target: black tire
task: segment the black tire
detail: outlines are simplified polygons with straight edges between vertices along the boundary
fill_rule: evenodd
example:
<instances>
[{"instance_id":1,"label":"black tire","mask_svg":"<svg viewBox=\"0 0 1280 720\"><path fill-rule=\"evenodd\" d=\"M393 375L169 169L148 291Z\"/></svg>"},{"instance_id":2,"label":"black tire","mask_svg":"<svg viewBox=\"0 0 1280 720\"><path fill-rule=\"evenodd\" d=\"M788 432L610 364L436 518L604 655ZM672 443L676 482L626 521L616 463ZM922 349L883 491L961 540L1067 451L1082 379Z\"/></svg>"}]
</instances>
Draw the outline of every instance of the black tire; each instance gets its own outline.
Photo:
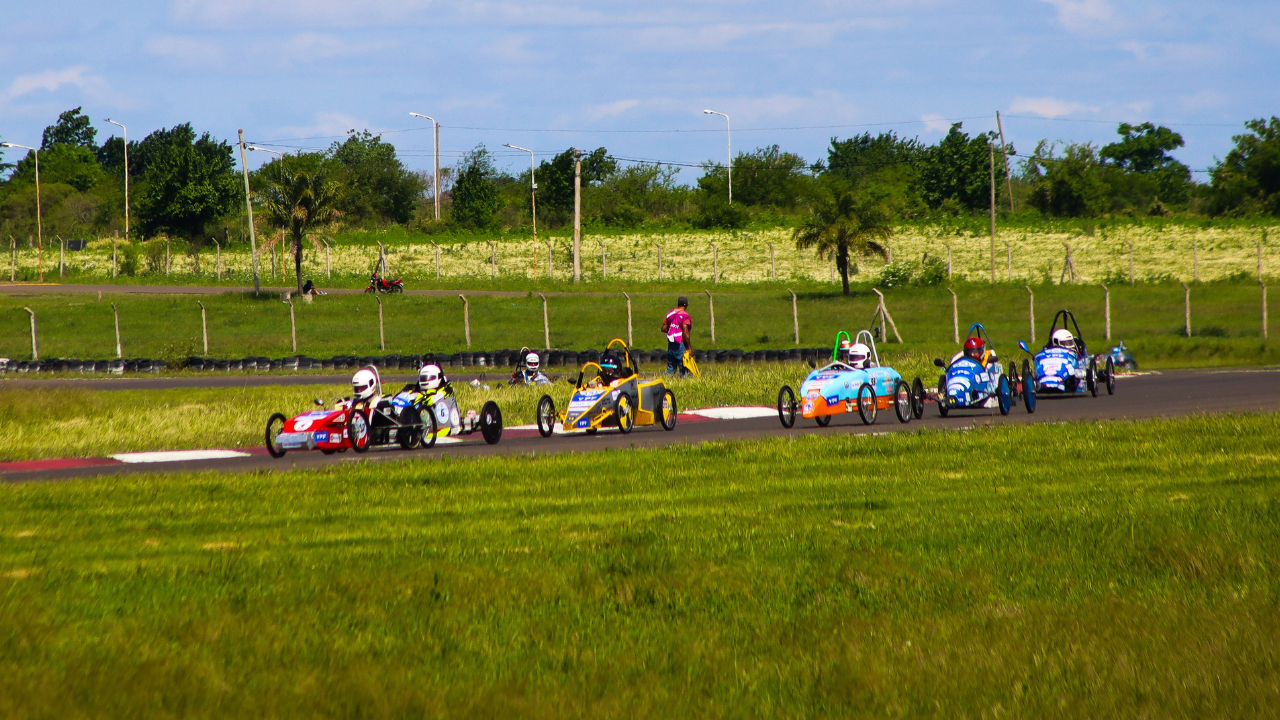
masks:
<instances>
[{"instance_id":1,"label":"black tire","mask_svg":"<svg viewBox=\"0 0 1280 720\"><path fill-rule=\"evenodd\" d=\"M998 406L1002 415L1008 415L1011 410L1013 402L1013 390L1011 382L1007 376L1002 374L998 382L997 391Z\"/></svg>"},{"instance_id":2,"label":"black tire","mask_svg":"<svg viewBox=\"0 0 1280 720\"><path fill-rule=\"evenodd\" d=\"M1034 396L1036 389L1037 380L1032 371L1030 360L1024 359L1022 365L1021 379L1024 385L1023 393L1025 402L1026 388L1029 385Z\"/></svg>"},{"instance_id":3,"label":"black tire","mask_svg":"<svg viewBox=\"0 0 1280 720\"><path fill-rule=\"evenodd\" d=\"M326 448L321 448L321 452L325 455L331 455L335 454L340 451L336 449Z\"/></svg>"},{"instance_id":4,"label":"black tire","mask_svg":"<svg viewBox=\"0 0 1280 720\"><path fill-rule=\"evenodd\" d=\"M827 427L831 423L832 417L831 415L823 415L815 417L815 421L819 427Z\"/></svg>"},{"instance_id":5,"label":"black tire","mask_svg":"<svg viewBox=\"0 0 1280 720\"><path fill-rule=\"evenodd\" d=\"M674 392L668 389L663 393L662 406L658 409L661 413L661 420L664 430L670 431L675 429L678 417L678 409Z\"/></svg>"},{"instance_id":6,"label":"black tire","mask_svg":"<svg viewBox=\"0 0 1280 720\"><path fill-rule=\"evenodd\" d=\"M1098 383L1096 363L1096 359L1091 358L1086 373L1086 384L1088 390L1092 397L1097 397L1098 393Z\"/></svg>"},{"instance_id":7,"label":"black tire","mask_svg":"<svg viewBox=\"0 0 1280 720\"><path fill-rule=\"evenodd\" d=\"M434 407L430 405L426 406L426 414L423 423L423 431L419 446L420 448L427 449L434 447L437 440L437 434L439 429Z\"/></svg>"},{"instance_id":8,"label":"black tire","mask_svg":"<svg viewBox=\"0 0 1280 720\"><path fill-rule=\"evenodd\" d=\"M913 395L909 386L904 381L900 380L895 384L895 394L894 398L895 412L900 422L905 424L911 421L913 413Z\"/></svg>"},{"instance_id":9,"label":"black tire","mask_svg":"<svg viewBox=\"0 0 1280 720\"><path fill-rule=\"evenodd\" d=\"M1009 379L1011 392L1011 404L1017 406L1020 394L1019 388L1020 379L1017 372L1016 363L1011 361L1009 365L1009 369L1006 376Z\"/></svg>"},{"instance_id":10,"label":"black tire","mask_svg":"<svg viewBox=\"0 0 1280 720\"><path fill-rule=\"evenodd\" d=\"M422 421L420 414L415 407L405 407L400 414L400 425L397 429L397 442L403 450L411 450L417 447L423 438Z\"/></svg>"},{"instance_id":11,"label":"black tire","mask_svg":"<svg viewBox=\"0 0 1280 720\"><path fill-rule=\"evenodd\" d=\"M480 414L480 423L482 435L487 443L491 445L497 444L501 438L503 430L503 421L501 411L495 401L488 401L482 407Z\"/></svg>"},{"instance_id":12,"label":"black tire","mask_svg":"<svg viewBox=\"0 0 1280 720\"><path fill-rule=\"evenodd\" d=\"M584 431L589 435L593 435L597 434L599 427L589 427Z\"/></svg>"},{"instance_id":13,"label":"black tire","mask_svg":"<svg viewBox=\"0 0 1280 720\"><path fill-rule=\"evenodd\" d=\"M1022 398L1024 407L1029 414L1035 413L1038 398L1036 384L1034 377L1028 377L1024 375L1023 380Z\"/></svg>"},{"instance_id":14,"label":"black tire","mask_svg":"<svg viewBox=\"0 0 1280 720\"><path fill-rule=\"evenodd\" d=\"M1114 360L1110 357L1108 357L1105 365L1106 377L1106 387L1108 395L1114 395L1115 391L1115 381L1116 383Z\"/></svg>"},{"instance_id":15,"label":"black tire","mask_svg":"<svg viewBox=\"0 0 1280 720\"><path fill-rule=\"evenodd\" d=\"M635 421L635 407L630 395L624 392L620 394L616 402L614 412L620 432L624 434L628 434L634 429Z\"/></svg>"},{"instance_id":16,"label":"black tire","mask_svg":"<svg viewBox=\"0 0 1280 720\"><path fill-rule=\"evenodd\" d=\"M873 389L870 384L864 383L859 389L857 396L858 413L862 421L866 425L871 425L875 423L878 411L878 399Z\"/></svg>"},{"instance_id":17,"label":"black tire","mask_svg":"<svg viewBox=\"0 0 1280 720\"><path fill-rule=\"evenodd\" d=\"M278 459L284 457L286 451L275 443L275 438L282 432L287 419L282 413L275 413L270 417L266 426L265 435L266 448L271 456Z\"/></svg>"},{"instance_id":18,"label":"black tire","mask_svg":"<svg viewBox=\"0 0 1280 720\"><path fill-rule=\"evenodd\" d=\"M926 393L921 379L917 377L913 380L912 387L912 412L915 419L918 420L922 419L925 408Z\"/></svg>"},{"instance_id":19,"label":"black tire","mask_svg":"<svg viewBox=\"0 0 1280 720\"><path fill-rule=\"evenodd\" d=\"M539 400L537 406L537 424L540 435L544 438L550 437L553 433L556 420L556 415L554 401L549 395L543 395Z\"/></svg>"},{"instance_id":20,"label":"black tire","mask_svg":"<svg viewBox=\"0 0 1280 720\"><path fill-rule=\"evenodd\" d=\"M940 376L939 381L937 401L939 410L939 415L944 418L948 416L949 410L947 392L946 374Z\"/></svg>"},{"instance_id":21,"label":"black tire","mask_svg":"<svg viewBox=\"0 0 1280 720\"><path fill-rule=\"evenodd\" d=\"M794 392L789 386L783 385L779 391L777 403L778 416L781 424L784 428L790 429L794 426L797 412L797 405Z\"/></svg>"},{"instance_id":22,"label":"black tire","mask_svg":"<svg viewBox=\"0 0 1280 720\"><path fill-rule=\"evenodd\" d=\"M351 449L357 453L366 453L371 447L371 431L367 413L360 409L349 411L347 425L347 434Z\"/></svg>"}]
</instances>

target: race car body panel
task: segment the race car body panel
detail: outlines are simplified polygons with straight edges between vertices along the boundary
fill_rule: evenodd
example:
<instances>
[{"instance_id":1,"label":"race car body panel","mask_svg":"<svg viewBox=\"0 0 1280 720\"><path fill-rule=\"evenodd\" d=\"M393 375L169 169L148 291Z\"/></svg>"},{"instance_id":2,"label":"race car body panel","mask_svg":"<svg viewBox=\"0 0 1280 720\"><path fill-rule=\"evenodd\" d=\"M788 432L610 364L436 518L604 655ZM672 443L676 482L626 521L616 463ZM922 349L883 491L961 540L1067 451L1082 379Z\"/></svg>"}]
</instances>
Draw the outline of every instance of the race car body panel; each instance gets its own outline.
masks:
<instances>
[{"instance_id":1,"label":"race car body panel","mask_svg":"<svg viewBox=\"0 0 1280 720\"><path fill-rule=\"evenodd\" d=\"M945 401L951 408L984 408L995 407L999 404L996 395L1002 371L999 362L992 362L985 366L973 359L962 357L953 362L947 369L946 376L947 394Z\"/></svg>"},{"instance_id":2,"label":"race car body panel","mask_svg":"<svg viewBox=\"0 0 1280 720\"><path fill-rule=\"evenodd\" d=\"M1042 350L1034 356L1035 373L1040 393L1069 393L1084 389L1088 365L1085 358L1079 355L1073 350L1057 347L1050 347Z\"/></svg>"},{"instance_id":3,"label":"race car body panel","mask_svg":"<svg viewBox=\"0 0 1280 720\"><path fill-rule=\"evenodd\" d=\"M902 377L895 369L884 367L858 369L841 362L834 362L810 373L800 387L802 417L808 418L856 412L858 392L864 384L870 385L876 395L878 409L887 409L892 406L894 389Z\"/></svg>"},{"instance_id":4,"label":"race car body panel","mask_svg":"<svg viewBox=\"0 0 1280 720\"><path fill-rule=\"evenodd\" d=\"M349 444L346 437L346 423L347 419L345 410L323 410L304 413L287 421L282 431L277 437L277 443L281 448L289 450L305 450L323 449L334 450L348 448Z\"/></svg>"}]
</instances>

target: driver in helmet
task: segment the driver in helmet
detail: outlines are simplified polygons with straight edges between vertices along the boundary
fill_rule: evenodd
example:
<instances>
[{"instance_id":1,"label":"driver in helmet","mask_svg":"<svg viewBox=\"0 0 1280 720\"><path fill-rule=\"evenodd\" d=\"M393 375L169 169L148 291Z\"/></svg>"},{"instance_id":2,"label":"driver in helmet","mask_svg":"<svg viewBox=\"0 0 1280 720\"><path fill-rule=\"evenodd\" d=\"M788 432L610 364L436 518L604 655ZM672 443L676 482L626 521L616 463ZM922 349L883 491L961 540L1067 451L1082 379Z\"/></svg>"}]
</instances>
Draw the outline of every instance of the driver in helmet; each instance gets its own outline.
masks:
<instances>
[{"instance_id":1,"label":"driver in helmet","mask_svg":"<svg viewBox=\"0 0 1280 720\"><path fill-rule=\"evenodd\" d=\"M525 354L518 369L510 376L509 385L550 385L550 379L540 370L540 357L538 353L531 351Z\"/></svg>"},{"instance_id":2,"label":"driver in helmet","mask_svg":"<svg viewBox=\"0 0 1280 720\"><path fill-rule=\"evenodd\" d=\"M355 373L351 379L352 391L352 396L339 402L338 409L349 409L356 408L371 410L377 408L382 399L380 378L376 367L371 365L362 368Z\"/></svg>"},{"instance_id":3,"label":"driver in helmet","mask_svg":"<svg viewBox=\"0 0 1280 720\"><path fill-rule=\"evenodd\" d=\"M1071 332L1064 328L1060 328L1053 332L1050 339L1049 346L1066 349L1078 354L1080 350L1077 345L1075 338Z\"/></svg>"},{"instance_id":4,"label":"driver in helmet","mask_svg":"<svg viewBox=\"0 0 1280 720\"><path fill-rule=\"evenodd\" d=\"M429 412L434 414L438 435L446 435L459 432L463 429L463 422L452 387L440 365L433 363L426 363L420 368L416 389L424 395L422 403L426 406L424 413Z\"/></svg>"},{"instance_id":5,"label":"driver in helmet","mask_svg":"<svg viewBox=\"0 0 1280 720\"><path fill-rule=\"evenodd\" d=\"M846 354L848 364L855 369L865 369L875 366L872 359L870 347L864 343L854 343L848 349Z\"/></svg>"},{"instance_id":6,"label":"driver in helmet","mask_svg":"<svg viewBox=\"0 0 1280 720\"><path fill-rule=\"evenodd\" d=\"M626 378L633 374L632 370L624 365L616 353L612 352L608 352L601 359L599 364L601 369L598 378L598 383L603 386L609 386L618 380Z\"/></svg>"},{"instance_id":7,"label":"driver in helmet","mask_svg":"<svg viewBox=\"0 0 1280 720\"><path fill-rule=\"evenodd\" d=\"M956 354L952 359L952 364L963 357L977 362L985 368L990 363L998 360L996 353L992 350L988 349L981 337L974 336L967 339L961 352Z\"/></svg>"}]
</instances>

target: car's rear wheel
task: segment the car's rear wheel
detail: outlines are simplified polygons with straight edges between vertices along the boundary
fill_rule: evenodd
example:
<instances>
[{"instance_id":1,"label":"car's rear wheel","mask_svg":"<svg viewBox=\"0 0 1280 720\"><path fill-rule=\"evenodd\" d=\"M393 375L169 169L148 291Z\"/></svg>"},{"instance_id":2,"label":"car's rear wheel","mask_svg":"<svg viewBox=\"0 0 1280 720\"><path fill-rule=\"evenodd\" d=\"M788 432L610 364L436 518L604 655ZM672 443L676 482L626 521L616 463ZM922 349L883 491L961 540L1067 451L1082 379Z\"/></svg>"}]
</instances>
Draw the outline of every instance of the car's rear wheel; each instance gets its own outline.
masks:
<instances>
[{"instance_id":1,"label":"car's rear wheel","mask_svg":"<svg viewBox=\"0 0 1280 720\"><path fill-rule=\"evenodd\" d=\"M672 390L668 389L663 393L662 404L660 410L662 414L661 419L664 430L670 431L675 429L678 417L678 409L675 396Z\"/></svg>"},{"instance_id":2,"label":"car's rear wheel","mask_svg":"<svg viewBox=\"0 0 1280 720\"><path fill-rule=\"evenodd\" d=\"M796 399L793 391L788 385L783 385L778 393L777 406L778 415L781 425L785 428L792 428L795 424L797 409Z\"/></svg>"},{"instance_id":3,"label":"car's rear wheel","mask_svg":"<svg viewBox=\"0 0 1280 720\"><path fill-rule=\"evenodd\" d=\"M271 456L278 459L284 456L286 452L284 448L280 447L276 441L278 435L282 432L287 420L283 414L279 413L275 413L268 420L265 433L266 448Z\"/></svg>"},{"instance_id":4,"label":"car's rear wheel","mask_svg":"<svg viewBox=\"0 0 1280 720\"><path fill-rule=\"evenodd\" d=\"M997 390L998 407L1002 415L1008 415L1012 407L1013 397L1012 386L1008 377L1002 375L999 380Z\"/></svg>"},{"instance_id":5,"label":"car's rear wheel","mask_svg":"<svg viewBox=\"0 0 1280 720\"><path fill-rule=\"evenodd\" d=\"M878 410L878 399L871 385L864 383L859 389L857 397L857 402L859 415L862 421L866 425L870 425L875 423Z\"/></svg>"},{"instance_id":6,"label":"car's rear wheel","mask_svg":"<svg viewBox=\"0 0 1280 720\"><path fill-rule=\"evenodd\" d=\"M897 417L901 423L909 423L912 418L913 410L913 396L910 388L905 381L900 380L896 382L895 391L895 409Z\"/></svg>"},{"instance_id":7,"label":"car's rear wheel","mask_svg":"<svg viewBox=\"0 0 1280 720\"><path fill-rule=\"evenodd\" d=\"M1114 360L1110 357L1108 357L1106 363L1106 387L1108 395L1114 395L1116 378L1115 377L1115 369Z\"/></svg>"},{"instance_id":8,"label":"car's rear wheel","mask_svg":"<svg viewBox=\"0 0 1280 720\"><path fill-rule=\"evenodd\" d=\"M938 389L937 402L940 416L944 418L948 416L949 410L947 394L947 383L945 374L940 376L939 380Z\"/></svg>"},{"instance_id":9,"label":"car's rear wheel","mask_svg":"<svg viewBox=\"0 0 1280 720\"><path fill-rule=\"evenodd\" d=\"M482 407L480 414L480 422L482 435L487 443L491 445L496 444L500 441L503 430L503 421L501 411L495 401L488 401Z\"/></svg>"},{"instance_id":10,"label":"car's rear wheel","mask_svg":"<svg viewBox=\"0 0 1280 720\"><path fill-rule=\"evenodd\" d=\"M624 434L630 433L634 427L635 422L634 407L629 394L623 392L616 401L615 414L620 432Z\"/></svg>"},{"instance_id":11,"label":"car's rear wheel","mask_svg":"<svg viewBox=\"0 0 1280 720\"><path fill-rule=\"evenodd\" d=\"M912 388L912 414L917 421L923 417L925 406L926 393L921 378L917 377L913 379Z\"/></svg>"},{"instance_id":12,"label":"car's rear wheel","mask_svg":"<svg viewBox=\"0 0 1280 720\"><path fill-rule=\"evenodd\" d=\"M369 421L366 412L360 409L354 409L349 412L347 424L347 435L352 449L357 453L365 453L370 449L371 441Z\"/></svg>"},{"instance_id":13,"label":"car's rear wheel","mask_svg":"<svg viewBox=\"0 0 1280 720\"><path fill-rule=\"evenodd\" d=\"M417 409L412 407L405 407L399 417L400 425L397 429L397 441L401 448L407 450L414 449L422 439L422 422L421 417Z\"/></svg>"},{"instance_id":14,"label":"car's rear wheel","mask_svg":"<svg viewBox=\"0 0 1280 720\"><path fill-rule=\"evenodd\" d=\"M1017 372L1016 363L1011 361L1009 365L1009 370L1006 376L1008 377L1010 383L1012 404L1016 405L1019 399L1020 379Z\"/></svg>"},{"instance_id":15,"label":"car's rear wheel","mask_svg":"<svg viewBox=\"0 0 1280 720\"><path fill-rule=\"evenodd\" d=\"M543 395L540 399L537 406L537 424L540 435L545 438L549 437L553 434L556 417L554 401L549 395Z\"/></svg>"},{"instance_id":16,"label":"car's rear wheel","mask_svg":"<svg viewBox=\"0 0 1280 720\"><path fill-rule=\"evenodd\" d=\"M1086 373L1086 384L1088 390L1092 397L1097 397L1098 392L1096 359L1091 358Z\"/></svg>"},{"instance_id":17,"label":"car's rear wheel","mask_svg":"<svg viewBox=\"0 0 1280 720\"><path fill-rule=\"evenodd\" d=\"M832 417L831 415L821 415L814 418L816 423L820 427L827 427L831 423Z\"/></svg>"}]
</instances>

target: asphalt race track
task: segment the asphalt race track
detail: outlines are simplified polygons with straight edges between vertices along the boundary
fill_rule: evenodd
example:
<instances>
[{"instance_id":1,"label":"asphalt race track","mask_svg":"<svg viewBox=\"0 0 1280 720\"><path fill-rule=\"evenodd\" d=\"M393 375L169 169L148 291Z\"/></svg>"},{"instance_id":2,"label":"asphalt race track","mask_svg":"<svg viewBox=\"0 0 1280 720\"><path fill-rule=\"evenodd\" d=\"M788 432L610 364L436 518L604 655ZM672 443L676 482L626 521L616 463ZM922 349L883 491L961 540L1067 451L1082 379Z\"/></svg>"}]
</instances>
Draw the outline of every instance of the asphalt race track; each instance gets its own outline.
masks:
<instances>
[{"instance_id":1,"label":"asphalt race track","mask_svg":"<svg viewBox=\"0 0 1280 720\"><path fill-rule=\"evenodd\" d=\"M628 436L606 430L594 436L573 435L542 438L533 430L506 430L500 443L492 447L477 439L454 444L441 444L429 450L401 450L373 451L360 457L351 452L328 456L317 452L293 452L276 461L259 448L254 455L219 459L133 464L106 464L77 467L45 467L16 471L0 469L0 481L8 483L79 478L111 474L165 473L183 471L243 472L256 470L305 468L331 464L433 457L447 454L454 458L492 455L579 452L713 441L839 433L868 434L920 429L941 429L1028 422L1101 421L1175 416L1202 413L1280 410L1280 368L1248 370L1186 370L1119 377L1115 396L1056 398L1042 397L1034 416L1017 405L1007 417L994 410L953 412L949 418L939 418L935 404L927 404L924 419L901 425L891 411L881 411L875 426L862 425L856 414L837 417L827 429L798 417L794 429L783 429L776 417L694 422L681 422L669 433L658 427L638 428Z\"/></svg>"}]
</instances>

